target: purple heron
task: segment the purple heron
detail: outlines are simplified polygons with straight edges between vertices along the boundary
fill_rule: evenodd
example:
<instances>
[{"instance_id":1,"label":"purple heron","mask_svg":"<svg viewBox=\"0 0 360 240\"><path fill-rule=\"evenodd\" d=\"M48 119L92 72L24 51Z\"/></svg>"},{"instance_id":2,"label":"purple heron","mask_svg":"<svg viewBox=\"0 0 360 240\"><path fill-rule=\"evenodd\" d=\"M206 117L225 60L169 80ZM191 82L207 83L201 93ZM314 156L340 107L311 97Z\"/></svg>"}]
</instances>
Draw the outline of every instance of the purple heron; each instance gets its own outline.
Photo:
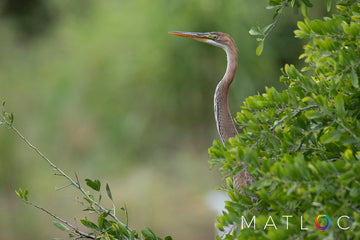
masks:
<instances>
[{"instance_id":1,"label":"purple heron","mask_svg":"<svg viewBox=\"0 0 360 240\"><path fill-rule=\"evenodd\" d=\"M227 60L227 65L226 72L216 88L214 96L214 110L217 129L223 145L230 138L235 137L238 133L233 120L231 116L228 104L228 94L229 88L233 80L237 67L237 48L233 39L228 34L220 32L210 32L204 33L171 31L170 34L190 38L222 48L226 52ZM243 171L234 177L234 186L240 193L241 191L240 186L248 187L253 181L253 179L246 168Z\"/></svg>"}]
</instances>

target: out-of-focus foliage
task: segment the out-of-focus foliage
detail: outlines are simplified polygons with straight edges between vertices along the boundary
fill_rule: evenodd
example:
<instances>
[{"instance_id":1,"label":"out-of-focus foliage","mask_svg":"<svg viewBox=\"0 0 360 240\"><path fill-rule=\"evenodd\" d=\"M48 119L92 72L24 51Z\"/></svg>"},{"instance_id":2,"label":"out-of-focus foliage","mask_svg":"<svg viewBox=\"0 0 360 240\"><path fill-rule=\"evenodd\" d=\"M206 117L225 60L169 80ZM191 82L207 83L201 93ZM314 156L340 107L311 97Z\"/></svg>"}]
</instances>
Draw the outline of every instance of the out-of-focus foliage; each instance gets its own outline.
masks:
<instances>
[{"instance_id":1,"label":"out-of-focus foliage","mask_svg":"<svg viewBox=\"0 0 360 240\"><path fill-rule=\"evenodd\" d=\"M0 2L1 10L0 15L4 18L9 18L12 22L14 27L23 40L28 40L36 36L45 32L50 28L56 17L56 15L49 6L48 1L40 0L34 0L30 1L24 0L4 0Z\"/></svg>"},{"instance_id":2,"label":"out-of-focus foliage","mask_svg":"<svg viewBox=\"0 0 360 240\"><path fill-rule=\"evenodd\" d=\"M227 142L225 147L216 141L210 151L213 164L219 164L221 173L226 176L233 176L243 169L238 163L245 163L257 181L248 189L243 189L247 196L235 193L230 178L226 187L231 200L226 203L226 210L218 219L217 227L224 232L225 227L232 229L224 238L231 239L359 239L360 205L360 160L360 91L359 84L360 62L360 2L352 0L341 0L336 3L336 14L330 17L311 20L305 16L303 21L298 21L298 30L295 31L296 37L308 39L308 43L304 47L305 51L300 57L305 60L306 66L300 71L292 65L285 65L281 79L289 88L279 92L273 87L267 88L265 93L248 97L236 119L243 133ZM326 230L318 230L314 224L315 217L322 214L327 215L331 220L331 226ZM254 215L256 219L256 228L252 223L250 227L241 228L241 224L249 224ZM337 221L342 216L350 217L345 221ZM288 220L288 226L283 216L291 216ZM252 204L249 195L255 199ZM269 215L274 219L269 221Z\"/></svg>"},{"instance_id":3,"label":"out-of-focus foliage","mask_svg":"<svg viewBox=\"0 0 360 240\"><path fill-rule=\"evenodd\" d=\"M229 33L235 39L239 49L239 70L230 92L230 106L234 114L245 97L263 91L264 85L281 87L277 81L280 67L286 62L298 65L297 58L301 49L300 40L292 40L292 30L296 25L297 16L290 11L286 13L268 38L261 59L254 54L256 44L247 33L253 24L265 25L272 21L272 15L264 13L263 1L234 0L222 1L195 0L177 1L160 0L152 1L130 1L52 0L22 1L2 0L1 4L0 39L0 99L6 101L8 109L16 114L16 126L64 170L75 171L81 177L98 178L112 183L112 192L120 207L126 201L130 215L129 224L141 229L151 223L151 228L161 236L171 235L177 239L210 239L213 235L213 215L204 205L204 194L220 184L215 172L208 173L207 162L208 158L204 150L217 135L213 114L213 93L217 82L225 71L226 59L221 49L171 37L166 32L172 30L197 31L221 31ZM48 173L46 166L7 131L0 131L0 239L46 239L57 235L47 217L23 205L15 196L14 190L20 187L28 187L36 203L48 203L45 207L60 215L81 217L85 214L72 205L74 193L66 188L55 192L54 186L61 187L65 183ZM324 11L320 8L313 12Z\"/></svg>"}]
</instances>

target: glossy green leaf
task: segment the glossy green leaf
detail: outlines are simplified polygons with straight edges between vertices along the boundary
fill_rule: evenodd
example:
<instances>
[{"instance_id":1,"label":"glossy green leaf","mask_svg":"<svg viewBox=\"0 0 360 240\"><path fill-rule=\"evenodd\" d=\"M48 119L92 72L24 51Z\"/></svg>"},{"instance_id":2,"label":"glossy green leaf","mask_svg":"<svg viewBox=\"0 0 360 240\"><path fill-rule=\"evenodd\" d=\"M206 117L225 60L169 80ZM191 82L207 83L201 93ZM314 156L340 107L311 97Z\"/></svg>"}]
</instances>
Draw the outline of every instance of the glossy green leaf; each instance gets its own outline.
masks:
<instances>
[{"instance_id":1,"label":"glossy green leaf","mask_svg":"<svg viewBox=\"0 0 360 240\"><path fill-rule=\"evenodd\" d=\"M306 24L304 22L300 21L298 21L297 24L298 28L302 31L307 34L310 34L310 30Z\"/></svg>"},{"instance_id":2,"label":"glossy green leaf","mask_svg":"<svg viewBox=\"0 0 360 240\"><path fill-rule=\"evenodd\" d=\"M321 143L326 144L330 143L334 141L338 141L340 140L341 132L338 130L334 128L330 128L325 134L323 134L320 138Z\"/></svg>"},{"instance_id":3,"label":"glossy green leaf","mask_svg":"<svg viewBox=\"0 0 360 240\"><path fill-rule=\"evenodd\" d=\"M145 228L141 231L145 238L153 239L156 240L156 236L155 235L150 228L147 227Z\"/></svg>"},{"instance_id":4,"label":"glossy green leaf","mask_svg":"<svg viewBox=\"0 0 360 240\"><path fill-rule=\"evenodd\" d=\"M21 188L19 190L15 191L18 196L23 199L23 192Z\"/></svg>"},{"instance_id":5,"label":"glossy green leaf","mask_svg":"<svg viewBox=\"0 0 360 240\"><path fill-rule=\"evenodd\" d=\"M110 188L108 184L106 184L106 191L109 198L110 199L113 201L112 193L111 192Z\"/></svg>"},{"instance_id":6,"label":"glossy green leaf","mask_svg":"<svg viewBox=\"0 0 360 240\"><path fill-rule=\"evenodd\" d=\"M61 223L57 221L53 221L53 224L59 229L63 231L69 231L69 228L62 223Z\"/></svg>"},{"instance_id":7,"label":"glossy green leaf","mask_svg":"<svg viewBox=\"0 0 360 240\"><path fill-rule=\"evenodd\" d=\"M255 36L259 36L264 34L261 29L257 26L258 27L253 27L249 30L249 34Z\"/></svg>"},{"instance_id":8,"label":"glossy green leaf","mask_svg":"<svg viewBox=\"0 0 360 240\"><path fill-rule=\"evenodd\" d=\"M99 229L99 227L94 223L90 221L85 217L85 218L80 220L81 223L85 226L91 229L98 231Z\"/></svg>"},{"instance_id":9,"label":"glossy green leaf","mask_svg":"<svg viewBox=\"0 0 360 240\"><path fill-rule=\"evenodd\" d=\"M260 56L263 50L264 46L264 41L261 41L258 45L256 49L256 55L259 56Z\"/></svg>"},{"instance_id":10,"label":"glossy green leaf","mask_svg":"<svg viewBox=\"0 0 360 240\"><path fill-rule=\"evenodd\" d=\"M87 185L92 188L92 189L96 191L100 191L101 184L99 180L95 179L96 180L86 179L85 180Z\"/></svg>"},{"instance_id":11,"label":"glossy green leaf","mask_svg":"<svg viewBox=\"0 0 360 240\"><path fill-rule=\"evenodd\" d=\"M359 84L358 75L357 75L355 70L352 68L351 71L351 80L352 84L355 88L359 88Z\"/></svg>"},{"instance_id":12,"label":"glossy green leaf","mask_svg":"<svg viewBox=\"0 0 360 240\"><path fill-rule=\"evenodd\" d=\"M98 225L100 229L103 229L104 227L104 213L103 213L99 215L98 220Z\"/></svg>"},{"instance_id":13,"label":"glossy green leaf","mask_svg":"<svg viewBox=\"0 0 360 240\"><path fill-rule=\"evenodd\" d=\"M14 116L13 113L8 113L6 114L8 119L11 125L12 123L13 125L14 120Z\"/></svg>"},{"instance_id":14,"label":"glossy green leaf","mask_svg":"<svg viewBox=\"0 0 360 240\"><path fill-rule=\"evenodd\" d=\"M320 118L324 116L320 111L316 110L309 110L305 112L305 117L308 119L315 119Z\"/></svg>"},{"instance_id":15,"label":"glossy green leaf","mask_svg":"<svg viewBox=\"0 0 360 240\"><path fill-rule=\"evenodd\" d=\"M346 112L345 114L344 100L343 97L341 94L339 94L335 97L334 102L335 100L335 106L337 115L340 119L344 119L345 117Z\"/></svg>"},{"instance_id":16,"label":"glossy green leaf","mask_svg":"<svg viewBox=\"0 0 360 240\"><path fill-rule=\"evenodd\" d=\"M23 196L25 201L28 201L28 193L29 193L28 189L25 189Z\"/></svg>"}]
</instances>

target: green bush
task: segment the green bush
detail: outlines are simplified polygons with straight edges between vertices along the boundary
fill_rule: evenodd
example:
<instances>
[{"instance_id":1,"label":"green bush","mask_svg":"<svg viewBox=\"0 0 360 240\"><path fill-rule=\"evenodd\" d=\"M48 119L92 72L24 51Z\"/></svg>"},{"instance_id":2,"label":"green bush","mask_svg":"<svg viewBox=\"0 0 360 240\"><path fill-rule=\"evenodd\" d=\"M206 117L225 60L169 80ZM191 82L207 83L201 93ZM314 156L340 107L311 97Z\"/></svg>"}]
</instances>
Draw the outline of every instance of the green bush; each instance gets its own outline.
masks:
<instances>
[{"instance_id":1,"label":"green bush","mask_svg":"<svg viewBox=\"0 0 360 240\"><path fill-rule=\"evenodd\" d=\"M360 60L360 2L353 0L337 1L335 14L330 17L325 17L321 20L310 20L306 15L306 8L312 5L307 1L270 1L269 6L280 8L291 4L303 9L304 21L298 21L298 28L295 32L296 37L309 40L300 58L305 60L306 66L300 70L291 65L285 65L280 79L288 88L280 92L273 88L266 88L265 94L248 97L237 116L236 121L243 132L223 145L216 140L209 150L212 165L219 165L221 174L228 177L225 188L232 199L226 202L226 210L217 219L217 228L223 232L226 239L321 239L360 239L360 161L360 90L359 86ZM257 180L249 189L242 189L246 195L239 194L233 187L231 177L237 174L243 169L239 163L243 163L248 166L251 173ZM327 215L331 222L329 228L321 231L313 224L318 215ZM327 220L321 216L317 225L325 227ZM328 1L328 9L332 2Z\"/></svg>"}]
</instances>

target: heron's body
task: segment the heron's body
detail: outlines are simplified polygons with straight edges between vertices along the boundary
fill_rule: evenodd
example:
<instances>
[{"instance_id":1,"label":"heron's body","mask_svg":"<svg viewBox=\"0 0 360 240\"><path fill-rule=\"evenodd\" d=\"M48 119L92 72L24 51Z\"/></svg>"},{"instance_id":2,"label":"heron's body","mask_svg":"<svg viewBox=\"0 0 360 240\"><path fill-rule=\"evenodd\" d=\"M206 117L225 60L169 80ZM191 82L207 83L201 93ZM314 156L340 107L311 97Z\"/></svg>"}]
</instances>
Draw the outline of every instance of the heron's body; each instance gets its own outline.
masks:
<instances>
[{"instance_id":1,"label":"heron's body","mask_svg":"<svg viewBox=\"0 0 360 240\"><path fill-rule=\"evenodd\" d=\"M233 80L237 67L237 48L233 39L228 34L219 32L200 33L184 32L168 32L175 35L196 39L196 40L208 43L215 46L220 47L226 52L227 58L227 66L226 71L222 79L217 85L214 96L214 108L215 118L219 135L223 144L230 138L235 137L238 133L230 113L228 102L228 94L229 88ZM248 186L253 180L246 168L241 173L234 177L234 186L241 192L240 186L248 187Z\"/></svg>"}]
</instances>

